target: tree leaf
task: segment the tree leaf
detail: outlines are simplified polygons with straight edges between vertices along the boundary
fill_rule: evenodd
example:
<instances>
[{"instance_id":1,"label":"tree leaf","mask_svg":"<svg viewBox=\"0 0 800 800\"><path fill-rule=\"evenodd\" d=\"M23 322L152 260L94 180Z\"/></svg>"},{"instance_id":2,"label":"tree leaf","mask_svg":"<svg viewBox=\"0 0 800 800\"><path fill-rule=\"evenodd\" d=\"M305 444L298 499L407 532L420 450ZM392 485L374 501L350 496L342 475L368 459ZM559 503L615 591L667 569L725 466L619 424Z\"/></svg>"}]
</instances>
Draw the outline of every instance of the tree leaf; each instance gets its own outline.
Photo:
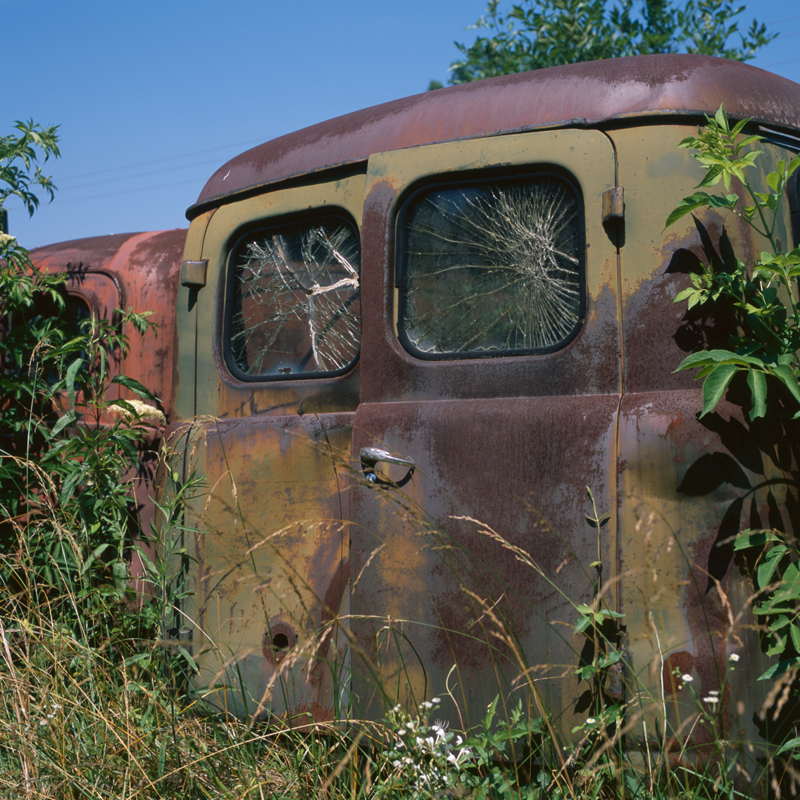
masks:
<instances>
[{"instance_id":1,"label":"tree leaf","mask_svg":"<svg viewBox=\"0 0 800 800\"><path fill-rule=\"evenodd\" d=\"M157 397L139 382L134 379L124 375L118 375L113 378L111 382L122 385L135 393L144 399L149 399L158 401Z\"/></svg>"},{"instance_id":2,"label":"tree leaf","mask_svg":"<svg viewBox=\"0 0 800 800\"><path fill-rule=\"evenodd\" d=\"M758 585L761 590L769 585L775 572L787 550L786 546L780 545L771 549L766 555L764 559L758 568L757 573Z\"/></svg>"},{"instance_id":3,"label":"tree leaf","mask_svg":"<svg viewBox=\"0 0 800 800\"><path fill-rule=\"evenodd\" d=\"M665 230L683 217L699 208L704 207L709 205L711 196L705 193L697 193L697 194L684 198L669 215L664 226Z\"/></svg>"},{"instance_id":4,"label":"tree leaf","mask_svg":"<svg viewBox=\"0 0 800 800\"><path fill-rule=\"evenodd\" d=\"M772 531L762 530L750 530L748 529L738 534L734 542L734 549L738 551L754 547L759 547L778 539L777 535Z\"/></svg>"},{"instance_id":5,"label":"tree leaf","mask_svg":"<svg viewBox=\"0 0 800 800\"><path fill-rule=\"evenodd\" d=\"M800 657L792 657L792 658L782 661L766 670L758 679L759 681L766 680L779 676L787 672L794 667L800 666Z\"/></svg>"},{"instance_id":6,"label":"tree leaf","mask_svg":"<svg viewBox=\"0 0 800 800\"><path fill-rule=\"evenodd\" d=\"M73 409L70 409L61 416L53 427L50 433L51 438L56 436L65 428L74 424L79 419L81 415Z\"/></svg>"},{"instance_id":7,"label":"tree leaf","mask_svg":"<svg viewBox=\"0 0 800 800\"><path fill-rule=\"evenodd\" d=\"M755 370L751 368L748 372L747 382L751 392L752 402L749 417L750 421L759 418L764 417L766 413L766 404L767 390L766 377L765 373L759 370Z\"/></svg>"},{"instance_id":8,"label":"tree leaf","mask_svg":"<svg viewBox=\"0 0 800 800\"><path fill-rule=\"evenodd\" d=\"M770 372L782 382L789 390L797 402L800 403L800 385L798 385L798 380L790 366L784 364L780 364L771 368Z\"/></svg>"},{"instance_id":9,"label":"tree leaf","mask_svg":"<svg viewBox=\"0 0 800 800\"><path fill-rule=\"evenodd\" d=\"M719 401L721 399L734 376L740 369L737 365L729 364L722 364L714 369L705 379L702 390L703 396L703 409L700 415L701 418L714 409Z\"/></svg>"},{"instance_id":10,"label":"tree leaf","mask_svg":"<svg viewBox=\"0 0 800 800\"><path fill-rule=\"evenodd\" d=\"M73 361L68 369L65 380L65 383L70 405L74 408L76 404L75 393L75 378L79 369L83 363L83 358L80 357Z\"/></svg>"},{"instance_id":11,"label":"tree leaf","mask_svg":"<svg viewBox=\"0 0 800 800\"><path fill-rule=\"evenodd\" d=\"M699 366L705 366L711 364L733 364L741 366L758 365L762 363L759 359L734 353L732 351L719 349L714 349L699 352L690 355L684 359L675 371L679 371L692 368Z\"/></svg>"}]
</instances>

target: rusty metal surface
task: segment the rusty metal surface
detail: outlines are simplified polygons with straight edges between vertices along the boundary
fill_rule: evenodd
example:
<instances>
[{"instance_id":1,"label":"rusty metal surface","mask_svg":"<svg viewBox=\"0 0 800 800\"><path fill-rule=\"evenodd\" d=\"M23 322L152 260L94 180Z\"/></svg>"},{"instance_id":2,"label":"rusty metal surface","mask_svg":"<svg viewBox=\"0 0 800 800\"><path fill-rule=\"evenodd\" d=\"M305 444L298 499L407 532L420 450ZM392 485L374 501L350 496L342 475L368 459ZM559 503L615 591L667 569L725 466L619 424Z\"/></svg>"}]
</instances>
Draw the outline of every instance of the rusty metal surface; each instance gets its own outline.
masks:
<instances>
[{"instance_id":1,"label":"rusty metal surface","mask_svg":"<svg viewBox=\"0 0 800 800\"><path fill-rule=\"evenodd\" d=\"M340 671L348 669L349 539L342 467L347 458L359 388L358 369L337 378L251 382L235 379L226 366L222 325L228 257L232 234L242 227L252 230L259 220L290 215L328 204L350 215L358 228L362 212L364 175L286 193L277 192L220 209L192 225L183 257L188 260L208 259L206 287L180 287L178 297L179 380L176 402L184 419L197 418L191 453L192 468L206 480L211 494L190 504L187 519L200 531L189 545L198 560L189 575L197 596L187 613L197 623L190 646L201 667L197 687L224 679L245 692L227 691L209 699L219 707L235 708L239 713L284 714L304 722L329 720L348 700L336 690L348 687Z\"/></svg>"},{"instance_id":2,"label":"rusty metal surface","mask_svg":"<svg viewBox=\"0 0 800 800\"><path fill-rule=\"evenodd\" d=\"M575 611L559 592L586 600L592 589L584 568L597 558L597 541L585 522L586 484L591 485L604 510L616 514L614 467L616 421L622 370L616 287L616 248L602 225L602 194L615 183L615 158L608 139L598 131L547 131L381 154L370 161L363 221L364 263L381 266L363 274L364 313L361 361L361 399L355 420L351 461L363 446L378 445L417 462L417 471L402 493L357 482L351 493L353 566L352 625L360 660L352 658L356 715L378 719L395 697L410 705L445 693L449 670L463 719L475 722L498 691L505 702L530 697L533 683L571 729L572 705L580 689L568 664L575 662L582 642L571 634ZM586 256L586 317L576 338L563 349L546 355L436 361L414 359L399 344L394 329L394 224L406 188L428 177L469 171L474 165L512 167L538 161L542 153L577 179L584 200L588 248ZM601 543L612 570L616 528ZM468 516L486 525L507 541L502 542L457 516ZM443 705L440 713L454 725L460 725L458 709ZM519 561L513 547L528 555L542 571ZM495 637L504 629L520 650Z\"/></svg>"},{"instance_id":3,"label":"rusty metal surface","mask_svg":"<svg viewBox=\"0 0 800 800\"><path fill-rule=\"evenodd\" d=\"M360 361L361 402L391 401L462 397L466 398L617 393L621 381L616 285L616 249L602 226L602 191L614 185L615 163L613 150L604 134L594 131L550 131L383 154L370 162L363 220L363 261L376 267L363 273L362 284L365 330L371 333L363 336ZM500 357L482 360L426 361L414 358L401 347L395 332L393 294L395 256L394 225L405 188L431 176L446 173L455 178L478 162L490 170L495 163L507 166L524 165L541 157L546 152L549 162L570 171L576 178L584 196L586 237L592 243L586 254L587 314L582 328L570 345L552 354L524 357Z\"/></svg>"},{"instance_id":4,"label":"rusty metal surface","mask_svg":"<svg viewBox=\"0 0 800 800\"><path fill-rule=\"evenodd\" d=\"M158 325L157 333L149 332L143 337L130 331L131 349L119 370L142 383L157 395L168 418L173 417L173 360L175 356L175 311L181 260L186 234L184 228L166 231L105 236L69 241L31 250L31 259L38 267L70 274L66 292L84 297L98 313L109 318L116 307L140 311L154 311L150 319ZM123 390L122 397L134 397Z\"/></svg>"},{"instance_id":5,"label":"rusty metal surface","mask_svg":"<svg viewBox=\"0 0 800 800\"><path fill-rule=\"evenodd\" d=\"M566 124L592 125L618 119L679 113L698 114L714 113L722 102L730 115L751 117L780 126L800 127L800 85L757 68L738 62L696 55L650 55L568 65L490 79L429 92L362 110L292 133L252 149L226 163L210 179L187 214L190 219L207 205L244 189L351 162L362 161L374 153L451 140Z\"/></svg>"},{"instance_id":6,"label":"rusty metal surface","mask_svg":"<svg viewBox=\"0 0 800 800\"><path fill-rule=\"evenodd\" d=\"M186 257L194 260L201 257L208 260L207 285L198 291L182 287L179 293L178 326L181 351L179 358L188 353L193 360L196 345L197 360L191 367L196 373L194 386L183 379L186 371L182 366L176 401L182 408L193 408L192 414L225 417L242 417L260 414L309 414L317 412L354 411L358 401L359 373L357 368L337 378L253 383L239 380L230 373L225 360L223 325L228 256L233 232L256 224L261 220L301 213L309 214L307 209L333 207L350 216L358 228L362 215L364 175L285 192L274 192L218 209L211 217L202 239L202 255L187 248Z\"/></svg>"},{"instance_id":7,"label":"rusty metal surface","mask_svg":"<svg viewBox=\"0 0 800 800\"><path fill-rule=\"evenodd\" d=\"M533 706L532 683L567 731L575 723L574 702L582 690L574 674L583 642L571 632L577 618L573 603L592 602L592 581L586 566L598 558L597 533L587 523L586 477L591 476L598 507L611 513L611 523L602 535L600 550L609 566L614 560L617 500L613 466L618 394L587 397L554 397L361 404L355 418L353 449L376 444L417 462L414 476L402 494L392 489L379 490L362 480L352 491L352 574L358 578L351 597L355 717L378 720L397 701L412 707L433 696L445 697L449 675L458 708L446 697L439 713L452 724L475 724L498 693L503 708L519 699ZM604 600L615 608L613 590Z\"/></svg>"},{"instance_id":8,"label":"rusty metal surface","mask_svg":"<svg viewBox=\"0 0 800 800\"><path fill-rule=\"evenodd\" d=\"M194 621L191 646L200 670L195 682L200 688L225 682L232 690L208 695L208 701L219 708L262 717L274 713L328 721L342 705L337 690L346 684L341 673L348 665L348 639L344 633L349 603L349 532L344 525L336 463L350 442L353 414L308 415L299 420L285 415L197 423L192 446L192 468L207 478L209 493L190 501L185 520L196 532L186 546L193 563L189 580L193 595L185 613Z\"/></svg>"},{"instance_id":9,"label":"rusty metal surface","mask_svg":"<svg viewBox=\"0 0 800 800\"><path fill-rule=\"evenodd\" d=\"M775 525L774 509L783 508L791 457L773 460L778 433L768 419L751 426L744 422L739 408L725 402L701 422L696 419L702 403L700 390L641 393L624 398L620 415L620 460L622 608L630 635L630 654L641 690L639 711L652 738L661 720L660 697L662 684L667 694L668 735L699 747L713 742L719 733L706 723L697 724L697 693L702 698L717 690L723 700L714 712L725 738L754 742L761 733L757 711L762 708L768 686L753 679L767 668L749 601L753 587L735 562L731 537L743 528ZM694 678L691 687L673 674L677 670ZM729 655L741 658L731 671Z\"/></svg>"},{"instance_id":10,"label":"rusty metal surface","mask_svg":"<svg viewBox=\"0 0 800 800\"><path fill-rule=\"evenodd\" d=\"M637 738L652 737L661 719L661 690L665 690L669 737L703 748L718 734L697 720L696 692L701 698L719 690L718 723L725 738L754 741L762 734L752 709L762 709L765 685L752 679L766 669L748 600L753 587L733 559L731 537L745 527L776 524L767 511L783 503L792 466L791 454L776 455L778 437L766 421L748 426L736 406L723 402L714 413L698 421L703 399L693 371L674 373L683 358L696 350L727 346L732 321L672 302L677 293L689 285L689 275L709 265L722 270L736 254L746 262L766 247L746 226L713 212L693 215L662 232L663 222L676 200L691 193L703 175L687 151L674 149L677 142L695 130L686 124L667 127L633 127L609 131L619 154L620 184L626 188L625 237L620 264L620 299L623 309L624 385L619 424L620 569L621 607L629 633L630 653L639 694ZM762 167L769 169L788 153L765 143ZM788 242L789 214L778 222L775 235ZM735 670L729 670L728 656L735 652L741 659ZM693 677L691 686L680 679L685 673ZM727 397L736 400L735 385Z\"/></svg>"}]
</instances>

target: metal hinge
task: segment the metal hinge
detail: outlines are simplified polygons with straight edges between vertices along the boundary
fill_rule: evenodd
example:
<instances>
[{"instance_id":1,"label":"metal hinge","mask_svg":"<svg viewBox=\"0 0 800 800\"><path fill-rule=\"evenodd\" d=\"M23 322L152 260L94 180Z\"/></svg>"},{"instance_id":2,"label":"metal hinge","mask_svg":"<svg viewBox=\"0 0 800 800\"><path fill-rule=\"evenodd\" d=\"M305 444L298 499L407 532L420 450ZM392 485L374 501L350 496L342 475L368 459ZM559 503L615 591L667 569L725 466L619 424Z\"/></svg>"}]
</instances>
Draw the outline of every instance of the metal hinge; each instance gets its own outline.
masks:
<instances>
[{"instance_id":1,"label":"metal hinge","mask_svg":"<svg viewBox=\"0 0 800 800\"><path fill-rule=\"evenodd\" d=\"M602 221L604 226L618 227L622 225L624 221L624 198L623 187L619 186L614 187L606 190L602 193Z\"/></svg>"},{"instance_id":2,"label":"metal hinge","mask_svg":"<svg viewBox=\"0 0 800 800\"><path fill-rule=\"evenodd\" d=\"M200 288L206 286L207 263L207 259L194 261L188 260L182 262L181 269L181 285L190 288Z\"/></svg>"}]
</instances>

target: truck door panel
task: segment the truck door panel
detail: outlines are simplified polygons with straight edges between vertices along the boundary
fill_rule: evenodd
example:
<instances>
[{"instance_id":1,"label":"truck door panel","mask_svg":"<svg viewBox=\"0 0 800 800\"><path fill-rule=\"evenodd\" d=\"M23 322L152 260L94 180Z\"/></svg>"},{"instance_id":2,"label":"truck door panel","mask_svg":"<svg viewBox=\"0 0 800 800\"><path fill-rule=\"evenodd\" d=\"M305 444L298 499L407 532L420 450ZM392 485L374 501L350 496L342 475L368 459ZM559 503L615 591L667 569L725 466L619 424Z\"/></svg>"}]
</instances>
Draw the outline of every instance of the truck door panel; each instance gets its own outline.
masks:
<instances>
[{"instance_id":1,"label":"truck door panel","mask_svg":"<svg viewBox=\"0 0 800 800\"><path fill-rule=\"evenodd\" d=\"M591 564L600 556L611 579L616 556L616 423L621 387L616 245L602 225L602 193L615 186L615 157L609 142L601 133L571 130L515 135L380 154L369 159L364 219L364 276L364 333L361 363L361 397L354 425L351 461L364 475L352 488L352 628L360 658L353 661L353 695L358 715L380 719L384 704L415 703L453 691L459 710L446 698L439 712L458 726L481 720L487 704L499 693L503 703L547 697L550 707L563 712L580 693L574 673L584 641L571 633L577 615L569 600L592 602ZM554 282L566 282L574 317L553 342L538 329ZM373 473L360 457L364 447L382 448L416 466L403 489L392 486L403 477L403 466L378 463ZM580 246L571 251L561 242L562 200L573 193L574 223ZM610 514L598 547L597 531L585 523L590 484L601 512ZM409 254L431 251L432 271L409 278ZM404 228L415 218L431 235L424 244ZM451 246L455 239L466 240L463 258ZM561 279L577 263L577 281ZM603 602L616 609L615 587ZM411 287L421 298L402 296Z\"/></svg>"},{"instance_id":2,"label":"truck door panel","mask_svg":"<svg viewBox=\"0 0 800 800\"><path fill-rule=\"evenodd\" d=\"M358 389L358 342L360 334L359 233L364 177L356 175L341 180L269 193L220 207L209 221L201 256L208 261L206 287L194 290L197 338L194 443L189 449L193 469L205 479L210 494L191 503L186 517L196 531L188 549L195 563L189 573L194 605L187 613L196 623L191 648L200 667L198 685L227 684L211 702L239 713L309 715L318 720L330 719L340 698L334 691L334 676L346 659L346 638L338 617L346 613L349 548L344 528L339 465L346 462ZM336 231L343 231L351 251L337 250ZM339 352L344 325L350 326L347 352Z\"/></svg>"}]
</instances>

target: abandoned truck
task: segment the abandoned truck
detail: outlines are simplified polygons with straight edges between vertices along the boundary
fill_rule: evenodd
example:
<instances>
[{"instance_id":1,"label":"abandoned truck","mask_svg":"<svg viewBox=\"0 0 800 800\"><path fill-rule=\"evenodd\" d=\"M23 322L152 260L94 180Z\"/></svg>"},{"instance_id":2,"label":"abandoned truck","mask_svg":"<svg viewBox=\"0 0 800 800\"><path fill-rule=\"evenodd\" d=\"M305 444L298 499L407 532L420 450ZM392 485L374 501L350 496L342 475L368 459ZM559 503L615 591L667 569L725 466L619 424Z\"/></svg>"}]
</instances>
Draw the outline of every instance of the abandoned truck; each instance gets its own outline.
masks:
<instances>
[{"instance_id":1,"label":"abandoned truck","mask_svg":"<svg viewBox=\"0 0 800 800\"><path fill-rule=\"evenodd\" d=\"M81 321L93 315L113 321L116 309L150 310L158 329L133 338L127 354L113 353L109 363L110 377L123 373L147 386L161 401L158 409L168 420L173 418L173 361L175 330L175 311L186 229L142 233L118 234L68 241L34 249L29 255L37 268L54 273L66 273L63 320L68 334L77 335ZM137 523L140 530L148 532L154 517L152 498L161 436L165 426L156 422L148 426L149 432L138 455L136 474L131 476L136 504ZM136 395L114 383L109 390L108 399L133 399ZM134 578L141 576L140 557L133 555L130 572Z\"/></svg>"},{"instance_id":2,"label":"abandoned truck","mask_svg":"<svg viewBox=\"0 0 800 800\"><path fill-rule=\"evenodd\" d=\"M712 210L689 216L664 232L666 216L703 176L697 162L678 143L721 106L764 138L762 172L800 150L800 86L744 64L706 57L667 55L578 64L472 83L399 100L316 125L249 150L218 169L191 208L176 303L174 373L164 386L175 457L171 480L204 479L206 492L188 495L182 536L189 598L175 630L198 664L197 687L217 687L212 702L231 712L328 720L348 708L354 717L380 719L386 706L442 697L439 714L460 727L479 720L493 697L548 705L567 732L580 719L582 684L576 671L588 640L574 633L578 605L599 602L620 614L623 660L611 670L608 693L634 702L651 736L662 701L675 731L695 706L680 675L691 674L699 692L720 692L720 723L731 736L756 738L758 722L740 710L759 706L764 659L748 601L753 587L733 556L729 537L743 527L775 525L796 506L786 495L796 490L797 440L768 422L747 424L738 405L725 401L700 421L701 393L690 372L674 372L688 352L716 345L725 327L672 301L700 268L764 249L750 229ZM800 242L796 181L776 234L787 248ZM708 732L699 725L687 727L699 745ZM735 652L741 668L726 673L726 659Z\"/></svg>"}]
</instances>

